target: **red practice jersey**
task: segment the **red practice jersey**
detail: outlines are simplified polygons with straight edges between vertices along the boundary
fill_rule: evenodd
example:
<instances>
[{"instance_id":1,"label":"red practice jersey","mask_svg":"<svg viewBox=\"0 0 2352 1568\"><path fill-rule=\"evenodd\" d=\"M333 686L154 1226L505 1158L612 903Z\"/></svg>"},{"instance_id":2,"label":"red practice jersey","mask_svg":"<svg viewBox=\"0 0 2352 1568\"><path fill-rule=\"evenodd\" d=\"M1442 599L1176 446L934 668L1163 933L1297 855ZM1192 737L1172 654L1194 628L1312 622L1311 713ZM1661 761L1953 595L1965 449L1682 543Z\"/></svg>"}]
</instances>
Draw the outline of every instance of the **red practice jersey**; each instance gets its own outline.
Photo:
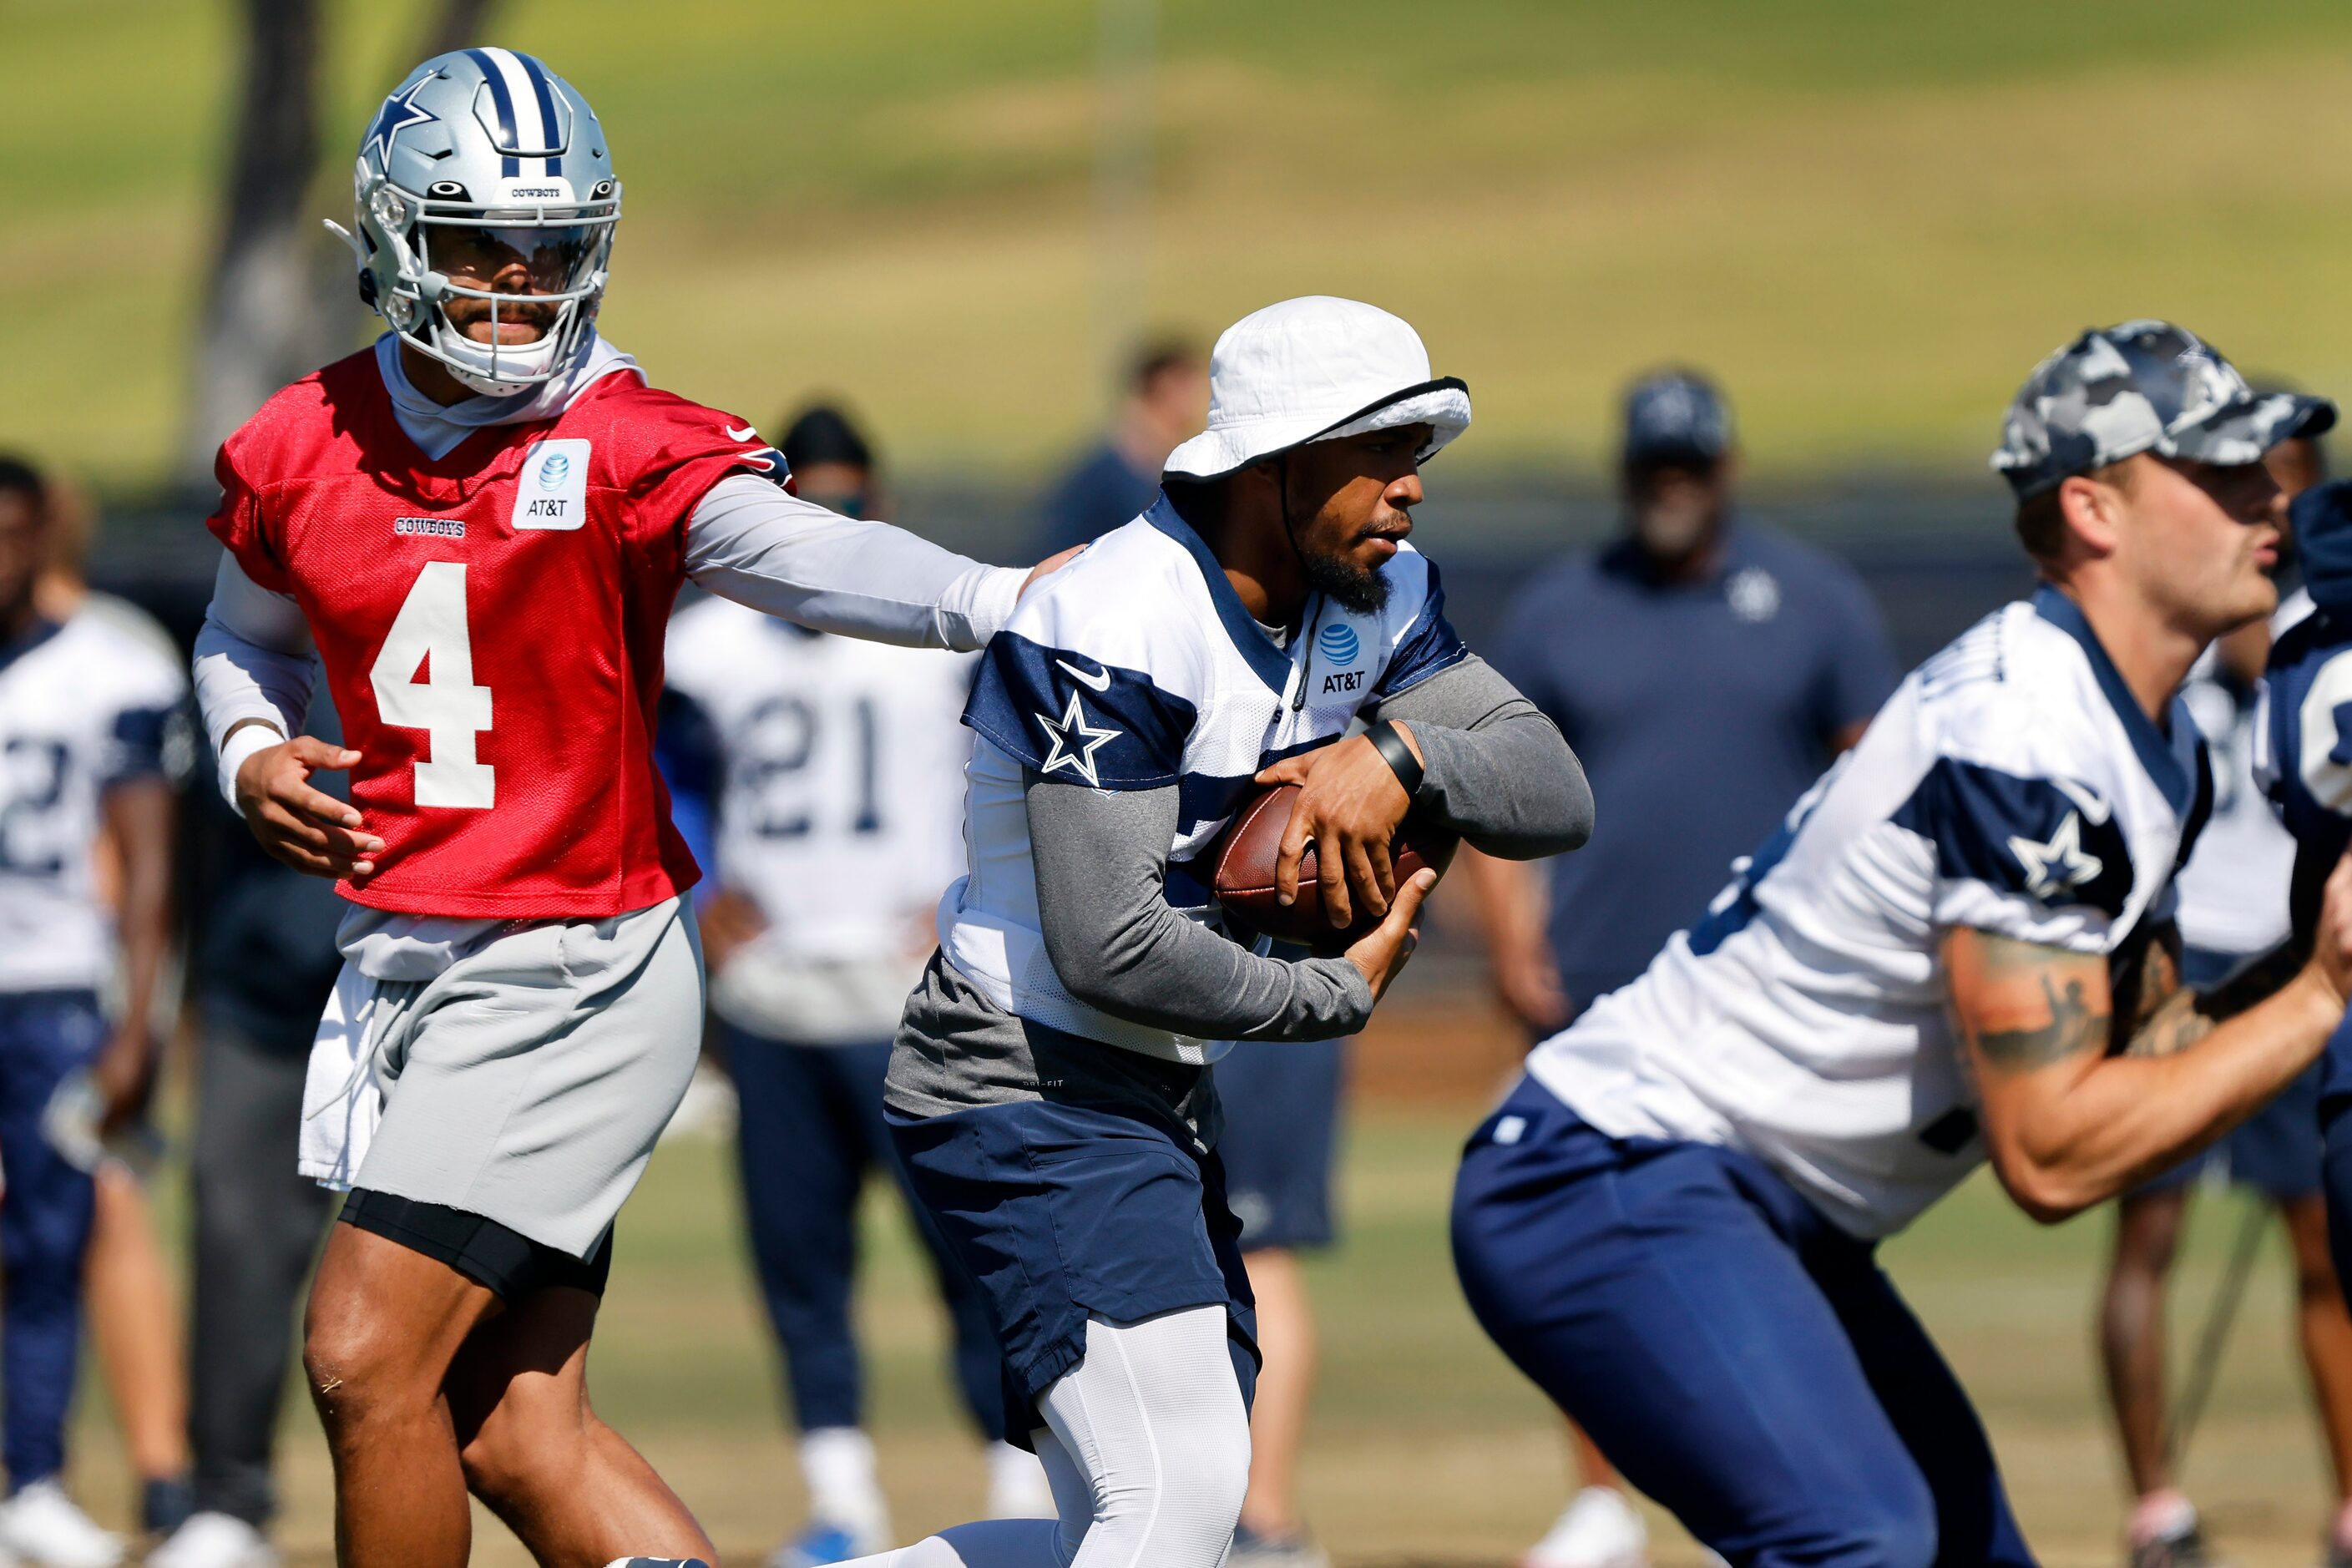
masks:
<instances>
[{"instance_id":1,"label":"red practice jersey","mask_svg":"<svg viewBox=\"0 0 2352 1568\"><path fill-rule=\"evenodd\" d=\"M651 388L632 370L606 374L549 422L478 428L439 460L428 460L401 427L370 349L287 387L223 445L216 466L224 500L208 525L256 584L294 596L311 626L348 744L362 754L352 775L352 800L385 847L372 879L340 889L357 903L401 912L463 917L599 918L648 906L691 887L700 873L673 825L653 745L667 622L684 575L686 519L708 488L733 468L784 479L782 460L745 422Z\"/></svg>"}]
</instances>

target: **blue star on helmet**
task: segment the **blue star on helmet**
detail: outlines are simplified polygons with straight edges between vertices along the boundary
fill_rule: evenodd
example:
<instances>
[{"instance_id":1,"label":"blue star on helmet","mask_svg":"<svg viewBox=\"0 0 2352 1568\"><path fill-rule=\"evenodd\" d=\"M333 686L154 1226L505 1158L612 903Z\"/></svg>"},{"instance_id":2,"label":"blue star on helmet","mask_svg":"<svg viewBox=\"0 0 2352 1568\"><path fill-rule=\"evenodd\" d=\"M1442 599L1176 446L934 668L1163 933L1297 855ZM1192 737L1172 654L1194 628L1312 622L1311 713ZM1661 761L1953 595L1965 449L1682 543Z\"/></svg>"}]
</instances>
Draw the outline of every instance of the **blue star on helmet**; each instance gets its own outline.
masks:
<instances>
[{"instance_id":1,"label":"blue star on helmet","mask_svg":"<svg viewBox=\"0 0 2352 1568\"><path fill-rule=\"evenodd\" d=\"M2044 901L2097 878L2103 868L2102 859L2081 849L2082 817L2078 813L2070 813L2046 844L2021 836L2011 836L2007 842L2026 875L2028 892Z\"/></svg>"},{"instance_id":2,"label":"blue star on helmet","mask_svg":"<svg viewBox=\"0 0 2352 1568\"><path fill-rule=\"evenodd\" d=\"M428 74L411 85L406 90L388 97L362 143L362 154L373 154L379 165L388 172L393 142L399 132L421 124L436 122L438 117L413 101L436 78Z\"/></svg>"},{"instance_id":3,"label":"blue star on helmet","mask_svg":"<svg viewBox=\"0 0 2352 1568\"><path fill-rule=\"evenodd\" d=\"M1066 768L1080 776L1089 786L1101 787L1095 755L1102 745L1124 733L1118 730L1089 724L1081 706L1079 695L1073 690L1066 711L1058 722L1042 712L1034 716L1051 739L1051 747L1038 772L1045 774Z\"/></svg>"}]
</instances>

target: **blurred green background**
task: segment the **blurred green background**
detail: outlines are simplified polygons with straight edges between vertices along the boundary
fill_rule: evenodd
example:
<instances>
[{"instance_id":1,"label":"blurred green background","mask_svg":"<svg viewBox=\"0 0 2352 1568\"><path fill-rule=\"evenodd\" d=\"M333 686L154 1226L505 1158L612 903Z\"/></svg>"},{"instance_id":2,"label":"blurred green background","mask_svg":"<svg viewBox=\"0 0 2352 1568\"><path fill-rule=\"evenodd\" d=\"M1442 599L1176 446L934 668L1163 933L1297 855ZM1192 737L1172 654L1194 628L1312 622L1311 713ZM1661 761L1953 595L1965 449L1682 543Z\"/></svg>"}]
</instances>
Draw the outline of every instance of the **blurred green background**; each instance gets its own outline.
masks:
<instances>
[{"instance_id":1,"label":"blurred green background","mask_svg":"<svg viewBox=\"0 0 2352 1568\"><path fill-rule=\"evenodd\" d=\"M1718 370L1741 409L1753 468L1790 479L1864 467L1973 470L2025 370L2079 326L2145 312L2178 316L2247 364L2352 391L2352 319L2331 306L2352 124L2352 9L2336 1L2015 0L1891 5L1866 0L1458 0L1444 7L1387 0L1173 0L1162 7L1147 93L1150 150L1144 242L1107 268L1097 190L1098 6L1077 0L867 0L858 5L515 0L494 14L493 40L539 53L588 93L612 133L627 197L605 327L667 385L761 419L813 389L850 395L907 470L1032 476L1077 442L1105 407L1106 316L1205 333L1271 299L1310 290L1358 294L1406 314L1478 400L1465 466L1596 467L1623 378L1656 360L1687 357ZM217 0L5 0L0 19L10 90L0 118L0 434L121 490L163 476L181 426L191 325L209 256L238 58L238 10ZM347 157L374 104L412 62L422 7L334 0L317 216L348 217Z\"/></svg>"}]
</instances>

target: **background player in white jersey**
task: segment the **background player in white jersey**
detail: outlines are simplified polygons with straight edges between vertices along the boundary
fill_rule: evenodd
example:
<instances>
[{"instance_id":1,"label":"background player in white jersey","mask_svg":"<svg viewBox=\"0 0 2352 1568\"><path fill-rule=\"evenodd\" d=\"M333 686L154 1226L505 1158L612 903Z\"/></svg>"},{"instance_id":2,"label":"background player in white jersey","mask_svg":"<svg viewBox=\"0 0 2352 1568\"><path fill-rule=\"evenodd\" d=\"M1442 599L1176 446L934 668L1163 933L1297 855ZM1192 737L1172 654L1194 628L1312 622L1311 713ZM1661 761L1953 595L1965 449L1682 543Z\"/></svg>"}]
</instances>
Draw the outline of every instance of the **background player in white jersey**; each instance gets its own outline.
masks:
<instances>
[{"instance_id":1,"label":"background player in white jersey","mask_svg":"<svg viewBox=\"0 0 2352 1568\"><path fill-rule=\"evenodd\" d=\"M2083 335L2039 365L2011 406L1995 461L2016 492L2018 532L2045 582L2032 600L2000 609L1909 676L1850 752L1807 794L1696 926L1674 937L1649 970L1534 1052L1528 1076L1465 1150L1453 1212L1457 1268L1481 1324L1641 1487L1734 1563L1885 1568L2030 1562L1981 1428L1958 1384L1874 1262L1874 1248L1986 1160L2021 1208L2053 1221L2113 1195L2220 1139L2304 1069L2341 1019L2352 973L2352 866L2334 877L2315 959L2272 998L2214 1026L2181 984L2171 879L2210 806L2203 748L2176 691L2211 638L2272 612L2281 498L2260 458L2276 440L2333 422L2324 401L2254 395L2224 360L2179 327L2137 321Z\"/></svg>"},{"instance_id":2,"label":"background player in white jersey","mask_svg":"<svg viewBox=\"0 0 2352 1568\"><path fill-rule=\"evenodd\" d=\"M970 868L940 906L941 946L908 1003L887 1082L892 1129L916 1190L987 1296L1009 1366L1015 1418L1044 1460L1062 1518L961 1526L878 1560L903 1568L1216 1568L1231 1546L1249 1465L1248 1390L1256 1364L1248 1294L1215 1151L1217 1041L1328 1037L1357 1030L1403 959L1429 871L1394 888L1387 846L1410 805L1499 854L1548 854L1584 840L1591 798L1558 731L1462 645L1444 618L1436 569L1406 544L1422 462L1469 423L1463 384L1433 378L1419 336L1394 316L1352 300L1309 297L1267 307L1227 330L1213 350L1209 428L1169 458L1162 499L1037 591L986 653L965 719L976 733L966 816ZM1230 814L1273 777L1305 781L1286 837L1294 888L1299 833L1315 836L1325 910L1339 928L1368 910L1381 923L1341 955L1287 963L1255 953L1206 898L1210 850ZM1374 721L1370 735L1340 739L1359 712Z\"/></svg>"},{"instance_id":3,"label":"background player in white jersey","mask_svg":"<svg viewBox=\"0 0 2352 1568\"><path fill-rule=\"evenodd\" d=\"M0 458L0 1155L6 1166L0 1203L0 1384L5 1388L0 1445L13 1494L0 1509L0 1550L57 1568L102 1568L121 1559L121 1544L84 1517L61 1490L65 1424L78 1363L83 1269L95 1199L91 1173L54 1144L44 1118L68 1080L88 1073L100 1094L106 1131L125 1127L143 1111L159 1044L150 1031L151 1010L168 942L173 803L164 756L186 695L186 679L169 653L103 614L78 613L59 622L41 614L35 591L46 557L46 495L38 474L22 462ZM96 887L98 841L109 834L121 861L120 914L109 914ZM101 1013L98 992L118 970L122 979L112 1023Z\"/></svg>"},{"instance_id":4,"label":"background player in white jersey","mask_svg":"<svg viewBox=\"0 0 2352 1568\"><path fill-rule=\"evenodd\" d=\"M2134 1568L2194 1568L2210 1561L2196 1510L2176 1481L2184 1436L2167 1406L2165 1285L2180 1236L2192 1180L2214 1159L2284 1221L2295 1268L2294 1306L2299 1342L2329 1453L2337 1509L2326 1536L2330 1568L2352 1563L2352 1326L2328 1255L2318 1126L2319 1066L2315 1064L2202 1159L2193 1159L2120 1198L2099 1324L2107 1384L2134 1500L2125 1533ZM2224 1013L2292 967L2276 957L2290 939L2289 890L2295 847L2254 782L2257 696L2273 638L2310 614L2310 595L2298 588L2268 621L2256 620L2217 640L2193 668L2181 697L2208 745L2215 789L2213 815L2178 879L2184 978L2208 1012ZM2283 440L2264 460L2288 502L2325 477L2320 437ZM2291 558L2294 541L2290 529L2282 548Z\"/></svg>"},{"instance_id":5,"label":"background player in white jersey","mask_svg":"<svg viewBox=\"0 0 2352 1568\"><path fill-rule=\"evenodd\" d=\"M904 1184L883 1117L883 1079L898 1015L931 947L936 901L961 868L961 777L971 744L958 720L971 683L971 658L815 634L716 598L682 611L670 625L662 750L682 825L692 807L708 805L713 889L699 906L711 997L740 1108L740 1169L750 1238L767 1312L782 1351L810 1508L809 1529L775 1552L772 1568L835 1563L891 1545L888 1513L863 1421L861 1363L850 1318L860 1194L877 1166ZM982 1302L919 1206L909 1203L954 1325L954 1367L967 1409L991 1446L990 1512L1005 1517L1052 1512L1034 1457L1003 1443L1002 1363ZM779 441L803 498L852 517L879 510L872 455L865 440L837 410L821 406L801 414Z\"/></svg>"}]
</instances>

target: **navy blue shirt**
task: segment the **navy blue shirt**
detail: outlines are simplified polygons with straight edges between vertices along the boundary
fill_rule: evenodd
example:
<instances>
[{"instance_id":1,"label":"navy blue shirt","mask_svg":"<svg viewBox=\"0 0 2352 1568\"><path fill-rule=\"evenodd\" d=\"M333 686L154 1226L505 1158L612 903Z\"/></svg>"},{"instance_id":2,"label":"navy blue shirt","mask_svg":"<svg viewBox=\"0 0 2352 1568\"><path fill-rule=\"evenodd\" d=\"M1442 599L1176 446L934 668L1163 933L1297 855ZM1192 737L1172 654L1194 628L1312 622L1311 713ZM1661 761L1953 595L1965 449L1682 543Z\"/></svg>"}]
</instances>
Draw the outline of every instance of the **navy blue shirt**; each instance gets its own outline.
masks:
<instances>
[{"instance_id":1,"label":"navy blue shirt","mask_svg":"<svg viewBox=\"0 0 2352 1568\"><path fill-rule=\"evenodd\" d=\"M1087 453L1058 480L1045 500L1040 556L1090 541L1135 519L1150 508L1160 491L1159 475L1139 473L1115 446L1106 443Z\"/></svg>"},{"instance_id":2,"label":"navy blue shirt","mask_svg":"<svg viewBox=\"0 0 2352 1568\"><path fill-rule=\"evenodd\" d=\"M1587 847L1552 862L1550 938L1568 993L1579 1009L1638 975L1675 931L1692 925L1729 879L1731 861L1764 842L1831 759L1838 732L1874 715L1898 676L1883 621L1857 574L1837 558L1755 523L1737 520L1727 527L1717 566L1702 579L1663 583L1630 540L1561 561L1537 578L1513 601L1490 660L1560 727L1580 759L1595 795L1596 832Z\"/></svg>"}]
</instances>

